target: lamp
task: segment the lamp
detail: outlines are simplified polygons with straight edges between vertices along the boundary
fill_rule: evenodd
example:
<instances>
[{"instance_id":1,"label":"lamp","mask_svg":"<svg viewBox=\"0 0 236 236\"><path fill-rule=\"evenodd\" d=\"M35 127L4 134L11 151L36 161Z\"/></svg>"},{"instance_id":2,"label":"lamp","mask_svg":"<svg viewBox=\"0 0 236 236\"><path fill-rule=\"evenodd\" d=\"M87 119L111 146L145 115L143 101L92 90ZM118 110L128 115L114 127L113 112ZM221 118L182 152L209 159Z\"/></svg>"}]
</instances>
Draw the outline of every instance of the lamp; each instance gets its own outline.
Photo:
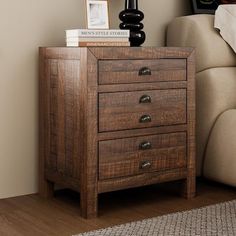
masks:
<instances>
[{"instance_id":1,"label":"lamp","mask_svg":"<svg viewBox=\"0 0 236 236\"><path fill-rule=\"evenodd\" d=\"M121 11L119 15L119 17L122 22L120 25L120 29L126 29L130 30L130 43L132 47L137 46L139 46L143 44L146 38L145 32L143 31L142 30L144 26L141 22L144 18L144 13L139 10L138 9L138 0L125 0L125 10Z\"/></svg>"}]
</instances>

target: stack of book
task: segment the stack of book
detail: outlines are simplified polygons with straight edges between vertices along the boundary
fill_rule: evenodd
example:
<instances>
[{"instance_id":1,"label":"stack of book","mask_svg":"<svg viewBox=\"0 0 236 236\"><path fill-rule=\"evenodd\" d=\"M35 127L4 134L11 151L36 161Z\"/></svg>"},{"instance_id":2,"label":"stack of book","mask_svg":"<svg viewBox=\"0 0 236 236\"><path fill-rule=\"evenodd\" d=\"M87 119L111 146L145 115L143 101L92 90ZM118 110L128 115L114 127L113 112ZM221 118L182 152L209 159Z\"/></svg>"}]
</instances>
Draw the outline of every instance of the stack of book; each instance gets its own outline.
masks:
<instances>
[{"instance_id":1,"label":"stack of book","mask_svg":"<svg viewBox=\"0 0 236 236\"><path fill-rule=\"evenodd\" d=\"M98 30L78 29L74 29L72 30L66 30L66 45L69 47L89 47L97 46L95 47L101 46L105 47L106 46L112 47L117 46L130 46L129 38L130 36L130 31L128 30Z\"/></svg>"}]
</instances>

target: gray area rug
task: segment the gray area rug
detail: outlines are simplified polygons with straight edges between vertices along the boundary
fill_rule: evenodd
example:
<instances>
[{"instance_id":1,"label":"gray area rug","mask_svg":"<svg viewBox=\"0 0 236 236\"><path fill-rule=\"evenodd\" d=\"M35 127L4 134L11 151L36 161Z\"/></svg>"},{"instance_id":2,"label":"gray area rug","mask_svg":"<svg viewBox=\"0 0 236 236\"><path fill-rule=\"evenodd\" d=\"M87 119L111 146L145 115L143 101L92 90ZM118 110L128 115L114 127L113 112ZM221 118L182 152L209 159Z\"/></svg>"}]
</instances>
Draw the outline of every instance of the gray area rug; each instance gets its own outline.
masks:
<instances>
[{"instance_id":1,"label":"gray area rug","mask_svg":"<svg viewBox=\"0 0 236 236\"><path fill-rule=\"evenodd\" d=\"M233 201L228 202L188 211L171 214L149 219L144 220L121 225L100 230L81 234L76 236L193 236L197 235L208 236L232 236L236 235L236 200Z\"/></svg>"}]
</instances>

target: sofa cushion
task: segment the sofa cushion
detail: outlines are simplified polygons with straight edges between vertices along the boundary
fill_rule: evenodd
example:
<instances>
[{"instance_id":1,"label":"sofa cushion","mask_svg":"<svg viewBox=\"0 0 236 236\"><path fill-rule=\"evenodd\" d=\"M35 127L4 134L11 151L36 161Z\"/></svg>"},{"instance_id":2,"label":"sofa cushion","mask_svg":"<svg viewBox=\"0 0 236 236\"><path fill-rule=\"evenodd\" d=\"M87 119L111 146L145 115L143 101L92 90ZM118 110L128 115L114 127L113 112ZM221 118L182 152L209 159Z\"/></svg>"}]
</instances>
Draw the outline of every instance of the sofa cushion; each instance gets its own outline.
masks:
<instances>
[{"instance_id":1,"label":"sofa cushion","mask_svg":"<svg viewBox=\"0 0 236 236\"><path fill-rule=\"evenodd\" d=\"M197 74L196 79L197 83L197 87L196 91L197 95L197 113L196 111L197 119L197 165L198 175L201 173L203 157L204 157L205 150L211 130L219 115L229 109L236 108L236 67L226 67L224 68L214 68L206 70Z\"/></svg>"},{"instance_id":2,"label":"sofa cushion","mask_svg":"<svg viewBox=\"0 0 236 236\"><path fill-rule=\"evenodd\" d=\"M215 125L211 134L207 148L205 161L204 166L204 176L206 177L222 183L231 185L236 187L236 134L235 130L236 124L236 109L232 110L229 110L225 112L220 116Z\"/></svg>"},{"instance_id":3,"label":"sofa cushion","mask_svg":"<svg viewBox=\"0 0 236 236\"><path fill-rule=\"evenodd\" d=\"M188 46L192 47L196 47L196 54L197 64L196 66L197 72L202 71L209 68L216 67L236 66L236 57L233 51L229 45L223 40L219 33L214 27L214 16L208 15L202 14L204 15L195 15L180 17L172 21L168 27L167 34L167 46L181 46L185 47Z\"/></svg>"}]
</instances>

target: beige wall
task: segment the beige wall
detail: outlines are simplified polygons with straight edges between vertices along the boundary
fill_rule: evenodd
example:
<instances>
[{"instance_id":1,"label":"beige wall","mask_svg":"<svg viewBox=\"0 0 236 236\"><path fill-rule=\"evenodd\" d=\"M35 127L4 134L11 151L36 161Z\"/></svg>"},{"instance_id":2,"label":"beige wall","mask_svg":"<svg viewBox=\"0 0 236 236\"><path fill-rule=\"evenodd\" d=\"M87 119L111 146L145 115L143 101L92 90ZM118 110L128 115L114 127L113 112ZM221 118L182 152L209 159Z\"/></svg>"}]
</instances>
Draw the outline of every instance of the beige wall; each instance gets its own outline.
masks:
<instances>
[{"instance_id":1,"label":"beige wall","mask_svg":"<svg viewBox=\"0 0 236 236\"><path fill-rule=\"evenodd\" d=\"M0 198L4 198L13 196L33 193L37 191L37 135L37 97L38 85L37 80L38 68L37 51L38 46L59 46L64 44L64 30L71 28L84 27L84 0L25 0L17 1L10 0L1 2L0 13L0 120ZM148 38L145 45L163 45L165 28L167 23L176 16L186 14L189 8L187 4L188 0L140 0L140 7L144 12L146 16L145 21L145 29ZM118 22L117 18L118 12L123 8L124 0L110 0L111 4L112 27L117 26Z\"/></svg>"}]
</instances>

